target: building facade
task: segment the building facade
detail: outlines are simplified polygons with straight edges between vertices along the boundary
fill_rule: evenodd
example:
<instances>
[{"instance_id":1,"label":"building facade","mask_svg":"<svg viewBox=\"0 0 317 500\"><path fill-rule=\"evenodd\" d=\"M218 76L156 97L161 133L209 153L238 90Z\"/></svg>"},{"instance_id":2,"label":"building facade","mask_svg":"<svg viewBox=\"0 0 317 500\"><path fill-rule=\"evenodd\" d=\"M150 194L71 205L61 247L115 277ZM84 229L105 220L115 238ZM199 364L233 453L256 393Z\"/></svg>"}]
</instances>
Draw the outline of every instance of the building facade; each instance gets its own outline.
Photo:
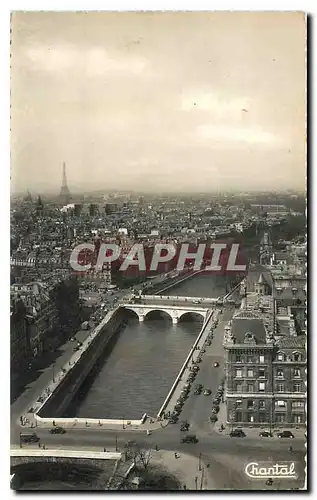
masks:
<instances>
[{"instance_id":1,"label":"building facade","mask_svg":"<svg viewBox=\"0 0 317 500\"><path fill-rule=\"evenodd\" d=\"M283 316L277 316L277 302L274 296L274 290L268 285L270 280L261 273L250 288L255 291L247 293L248 280L244 280L239 293L243 296L241 308L233 317L225 329L224 341L226 378L225 389L225 397L227 408L227 424L234 426L259 426L272 429L282 427L305 426L306 420L306 335L296 335L293 315Z\"/></svg>"}]
</instances>

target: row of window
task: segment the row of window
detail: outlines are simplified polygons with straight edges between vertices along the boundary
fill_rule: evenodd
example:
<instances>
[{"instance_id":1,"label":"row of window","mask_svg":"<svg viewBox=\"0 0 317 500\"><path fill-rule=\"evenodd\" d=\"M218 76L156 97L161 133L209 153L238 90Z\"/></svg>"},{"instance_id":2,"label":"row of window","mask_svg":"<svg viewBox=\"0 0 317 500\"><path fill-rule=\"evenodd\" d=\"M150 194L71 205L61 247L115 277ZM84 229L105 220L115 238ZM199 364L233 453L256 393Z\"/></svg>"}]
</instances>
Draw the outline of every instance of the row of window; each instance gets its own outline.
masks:
<instances>
[{"instance_id":1,"label":"row of window","mask_svg":"<svg viewBox=\"0 0 317 500\"><path fill-rule=\"evenodd\" d=\"M286 413L279 413L281 414L275 413L273 419L265 413L260 413L256 421L254 414L247 414L246 421L250 423L254 423L257 421L260 423L265 423L271 421L278 423L283 423L288 421ZM306 423L306 416L302 414L292 414L290 417L290 422L295 424ZM243 422L243 415L241 411L237 411L233 419L236 422Z\"/></svg>"},{"instance_id":2,"label":"row of window","mask_svg":"<svg viewBox=\"0 0 317 500\"><path fill-rule=\"evenodd\" d=\"M301 370L299 368L295 368L292 370L292 374L293 378L300 378L301 376ZM284 378L284 370L279 368L276 371L276 377L279 378Z\"/></svg>"},{"instance_id":3,"label":"row of window","mask_svg":"<svg viewBox=\"0 0 317 500\"><path fill-rule=\"evenodd\" d=\"M301 376L301 371L299 368L295 368L292 372L293 378L300 378ZM257 378L265 378L266 376L266 370L261 368L257 370L258 374ZM252 369L247 369L247 377L256 377L256 371ZM284 378L284 370L282 369L277 369L276 373L276 377L279 378ZM243 369L238 368L240 369L236 369L235 376L237 378L242 378L243 376Z\"/></svg>"},{"instance_id":4,"label":"row of window","mask_svg":"<svg viewBox=\"0 0 317 500\"><path fill-rule=\"evenodd\" d=\"M285 384L277 384L276 389L277 392L297 392L295 393L302 392L302 384L300 383L295 383L296 384L293 384L292 389L293 390L289 391L285 389Z\"/></svg>"},{"instance_id":5,"label":"row of window","mask_svg":"<svg viewBox=\"0 0 317 500\"><path fill-rule=\"evenodd\" d=\"M264 392L267 390L268 384L265 382L260 382L257 384L250 383L244 384L236 383L235 386L235 392L241 392L239 393L247 392L251 393L256 391L260 392ZM277 384L277 392L291 392L298 393L303 392L302 389L302 384L300 383L294 383L291 390L285 391L285 384Z\"/></svg>"},{"instance_id":6,"label":"row of window","mask_svg":"<svg viewBox=\"0 0 317 500\"><path fill-rule=\"evenodd\" d=\"M269 361L266 359L265 355L256 356L254 355L248 355L245 359L245 357L239 354L236 354L235 357L234 362L239 363L260 363L262 364ZM301 353L297 352L292 353L290 356L286 356L285 354L281 352L277 354L277 360L283 362L288 360L294 362L300 362L304 360L303 356Z\"/></svg>"},{"instance_id":7,"label":"row of window","mask_svg":"<svg viewBox=\"0 0 317 500\"><path fill-rule=\"evenodd\" d=\"M256 391L256 387L258 387L257 391L258 390L260 392L265 392L266 390L266 386L267 386L266 382L260 382L257 384L252 384L249 383L245 385L246 384L241 384L237 383L235 384L236 386L235 391L243 393L243 392L247 392L251 393Z\"/></svg>"},{"instance_id":8,"label":"row of window","mask_svg":"<svg viewBox=\"0 0 317 500\"><path fill-rule=\"evenodd\" d=\"M293 401L291 404L292 409L305 409L305 402L303 401ZM258 407L260 410L270 406L270 402L263 400L258 400ZM287 407L287 403L288 402L279 400L275 402L275 407L278 408L282 408ZM247 409L254 409L256 406L256 400L247 400ZM241 408L243 404L243 400L236 400L235 405L236 408Z\"/></svg>"}]
</instances>

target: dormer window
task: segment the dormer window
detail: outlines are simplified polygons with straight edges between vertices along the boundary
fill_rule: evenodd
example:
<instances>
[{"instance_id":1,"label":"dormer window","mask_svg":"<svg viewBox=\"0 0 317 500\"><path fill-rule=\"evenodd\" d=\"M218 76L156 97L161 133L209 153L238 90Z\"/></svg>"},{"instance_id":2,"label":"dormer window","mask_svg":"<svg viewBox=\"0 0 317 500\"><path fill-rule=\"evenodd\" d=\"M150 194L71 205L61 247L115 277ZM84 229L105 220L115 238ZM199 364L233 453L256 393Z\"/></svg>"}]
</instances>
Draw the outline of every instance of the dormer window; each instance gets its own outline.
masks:
<instances>
[{"instance_id":1,"label":"dormer window","mask_svg":"<svg viewBox=\"0 0 317 500\"><path fill-rule=\"evenodd\" d=\"M277 358L277 360L283 362L285 360L285 356L284 353L280 353L282 352L278 353Z\"/></svg>"},{"instance_id":2,"label":"dormer window","mask_svg":"<svg viewBox=\"0 0 317 500\"><path fill-rule=\"evenodd\" d=\"M292 356L292 361L298 362L302 361L302 355L299 353L293 353Z\"/></svg>"}]
</instances>

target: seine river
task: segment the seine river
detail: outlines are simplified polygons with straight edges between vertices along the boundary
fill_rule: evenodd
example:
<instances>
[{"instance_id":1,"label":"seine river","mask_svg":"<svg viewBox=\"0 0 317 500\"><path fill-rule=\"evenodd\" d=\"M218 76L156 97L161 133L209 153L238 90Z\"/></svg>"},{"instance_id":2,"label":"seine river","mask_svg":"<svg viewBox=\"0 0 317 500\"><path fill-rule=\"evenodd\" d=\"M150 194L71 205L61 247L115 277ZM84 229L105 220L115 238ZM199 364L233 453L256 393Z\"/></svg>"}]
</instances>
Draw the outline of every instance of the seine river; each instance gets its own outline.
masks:
<instances>
[{"instance_id":1,"label":"seine river","mask_svg":"<svg viewBox=\"0 0 317 500\"><path fill-rule=\"evenodd\" d=\"M152 416L156 415L166 396L189 350L202 326L202 319L196 316L188 317L174 326L171 320L163 314L157 313L143 323L139 323L135 317L129 317L127 312L128 322L121 332L111 353L96 377L91 383L86 385L68 410L68 416L95 418L140 419L144 413ZM217 297L226 293L225 281L222 277L217 278L205 275L198 275L172 288L164 293L178 296Z\"/></svg>"}]
</instances>

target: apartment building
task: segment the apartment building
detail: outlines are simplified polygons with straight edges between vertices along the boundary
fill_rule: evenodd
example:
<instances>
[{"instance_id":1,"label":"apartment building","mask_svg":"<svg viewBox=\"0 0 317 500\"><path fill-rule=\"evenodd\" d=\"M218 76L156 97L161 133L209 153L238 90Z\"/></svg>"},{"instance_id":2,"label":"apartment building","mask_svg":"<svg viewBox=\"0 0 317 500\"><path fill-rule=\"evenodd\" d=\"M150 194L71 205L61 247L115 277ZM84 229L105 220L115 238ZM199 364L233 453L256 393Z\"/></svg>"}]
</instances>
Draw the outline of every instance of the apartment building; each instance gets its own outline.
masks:
<instances>
[{"instance_id":1,"label":"apartment building","mask_svg":"<svg viewBox=\"0 0 317 500\"><path fill-rule=\"evenodd\" d=\"M225 329L224 341L226 374L225 395L227 407L227 423L232 425L253 426L263 426L271 428L305 425L306 419L306 351L305 347L306 335L297 336L292 314L281 316L276 315L276 299L269 292L273 289L269 285L269 278L261 273L251 288L256 291L246 293L247 280L240 292L245 292L241 308L234 316Z\"/></svg>"}]
</instances>

